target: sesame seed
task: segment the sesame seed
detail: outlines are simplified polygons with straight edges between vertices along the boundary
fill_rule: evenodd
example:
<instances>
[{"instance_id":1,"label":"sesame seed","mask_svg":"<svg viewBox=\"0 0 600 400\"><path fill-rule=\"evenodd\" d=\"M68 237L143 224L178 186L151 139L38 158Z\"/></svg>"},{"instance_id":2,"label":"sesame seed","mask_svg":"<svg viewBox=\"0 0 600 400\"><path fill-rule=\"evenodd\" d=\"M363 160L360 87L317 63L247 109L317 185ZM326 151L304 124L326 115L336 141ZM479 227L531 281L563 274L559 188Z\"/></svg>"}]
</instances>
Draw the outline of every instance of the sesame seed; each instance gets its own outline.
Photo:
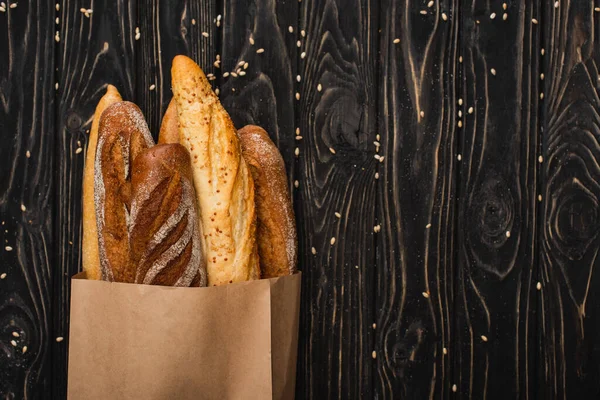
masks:
<instances>
[{"instance_id":1,"label":"sesame seed","mask_svg":"<svg viewBox=\"0 0 600 400\"><path fill-rule=\"evenodd\" d=\"M60 11L60 4L58 3L56 3L55 7L56 11Z\"/></svg>"},{"instance_id":2,"label":"sesame seed","mask_svg":"<svg viewBox=\"0 0 600 400\"><path fill-rule=\"evenodd\" d=\"M231 74L229 72L225 72L224 74L223 72L223 77L225 78L229 76Z\"/></svg>"},{"instance_id":3,"label":"sesame seed","mask_svg":"<svg viewBox=\"0 0 600 400\"><path fill-rule=\"evenodd\" d=\"M380 147L381 145L378 141L374 141L373 143L376 147Z\"/></svg>"},{"instance_id":4,"label":"sesame seed","mask_svg":"<svg viewBox=\"0 0 600 400\"><path fill-rule=\"evenodd\" d=\"M420 116L422 119L425 115L424 111L420 111Z\"/></svg>"},{"instance_id":5,"label":"sesame seed","mask_svg":"<svg viewBox=\"0 0 600 400\"><path fill-rule=\"evenodd\" d=\"M504 11L505 10L507 9L507 3L503 3L502 7Z\"/></svg>"},{"instance_id":6,"label":"sesame seed","mask_svg":"<svg viewBox=\"0 0 600 400\"><path fill-rule=\"evenodd\" d=\"M373 351L372 354L372 358L375 359L376 359L376 351Z\"/></svg>"},{"instance_id":7,"label":"sesame seed","mask_svg":"<svg viewBox=\"0 0 600 400\"><path fill-rule=\"evenodd\" d=\"M459 63L462 63L463 61L463 57L461 56L459 56Z\"/></svg>"},{"instance_id":8,"label":"sesame seed","mask_svg":"<svg viewBox=\"0 0 600 400\"><path fill-rule=\"evenodd\" d=\"M29 150L27 151L26 152L26 157L29 158L30 158L31 154Z\"/></svg>"},{"instance_id":9,"label":"sesame seed","mask_svg":"<svg viewBox=\"0 0 600 400\"><path fill-rule=\"evenodd\" d=\"M298 126L295 131L296 135L299 135L300 133L300 129Z\"/></svg>"},{"instance_id":10,"label":"sesame seed","mask_svg":"<svg viewBox=\"0 0 600 400\"><path fill-rule=\"evenodd\" d=\"M487 342L488 340L487 336L483 335L481 335L481 337L482 341Z\"/></svg>"},{"instance_id":11,"label":"sesame seed","mask_svg":"<svg viewBox=\"0 0 600 400\"><path fill-rule=\"evenodd\" d=\"M543 163L543 156L541 155L538 156L538 161L539 163Z\"/></svg>"},{"instance_id":12,"label":"sesame seed","mask_svg":"<svg viewBox=\"0 0 600 400\"><path fill-rule=\"evenodd\" d=\"M222 19L222 15L220 14L219 14L216 19L218 21L220 21Z\"/></svg>"},{"instance_id":13,"label":"sesame seed","mask_svg":"<svg viewBox=\"0 0 600 400\"><path fill-rule=\"evenodd\" d=\"M220 93L220 89L218 88L215 89L215 94L218 96Z\"/></svg>"},{"instance_id":14,"label":"sesame seed","mask_svg":"<svg viewBox=\"0 0 600 400\"><path fill-rule=\"evenodd\" d=\"M239 74L241 76L245 76L246 74L246 72L244 71L240 71Z\"/></svg>"},{"instance_id":15,"label":"sesame seed","mask_svg":"<svg viewBox=\"0 0 600 400\"><path fill-rule=\"evenodd\" d=\"M256 53L259 54L265 53L264 52L264 48L260 48L258 49L257 49Z\"/></svg>"},{"instance_id":16,"label":"sesame seed","mask_svg":"<svg viewBox=\"0 0 600 400\"><path fill-rule=\"evenodd\" d=\"M426 226L426 229L432 228L430 227L432 226L431 223L428 223Z\"/></svg>"},{"instance_id":17,"label":"sesame seed","mask_svg":"<svg viewBox=\"0 0 600 400\"><path fill-rule=\"evenodd\" d=\"M429 0L428 6L429 8L433 7L434 3L434 1L432 0L430 2Z\"/></svg>"},{"instance_id":18,"label":"sesame seed","mask_svg":"<svg viewBox=\"0 0 600 400\"><path fill-rule=\"evenodd\" d=\"M14 337L18 337L16 338L20 337L20 334L18 332L14 331L13 330L12 335Z\"/></svg>"},{"instance_id":19,"label":"sesame seed","mask_svg":"<svg viewBox=\"0 0 600 400\"><path fill-rule=\"evenodd\" d=\"M495 19L496 15L496 13L491 13L490 15L490 19Z\"/></svg>"},{"instance_id":20,"label":"sesame seed","mask_svg":"<svg viewBox=\"0 0 600 400\"><path fill-rule=\"evenodd\" d=\"M420 14L425 15L427 15L427 11L426 10L422 10L421 9Z\"/></svg>"},{"instance_id":21,"label":"sesame seed","mask_svg":"<svg viewBox=\"0 0 600 400\"><path fill-rule=\"evenodd\" d=\"M540 52L542 56L545 54L545 50L543 47Z\"/></svg>"},{"instance_id":22,"label":"sesame seed","mask_svg":"<svg viewBox=\"0 0 600 400\"><path fill-rule=\"evenodd\" d=\"M220 68L220 63L219 61L215 61L213 64L214 67L216 68Z\"/></svg>"},{"instance_id":23,"label":"sesame seed","mask_svg":"<svg viewBox=\"0 0 600 400\"><path fill-rule=\"evenodd\" d=\"M202 32L202 36L206 38L210 37L209 36L208 32Z\"/></svg>"},{"instance_id":24,"label":"sesame seed","mask_svg":"<svg viewBox=\"0 0 600 400\"><path fill-rule=\"evenodd\" d=\"M376 323L373 323L372 326L373 329L376 329Z\"/></svg>"},{"instance_id":25,"label":"sesame seed","mask_svg":"<svg viewBox=\"0 0 600 400\"><path fill-rule=\"evenodd\" d=\"M293 33L294 30L292 26L289 26L288 29L289 33Z\"/></svg>"},{"instance_id":26,"label":"sesame seed","mask_svg":"<svg viewBox=\"0 0 600 400\"><path fill-rule=\"evenodd\" d=\"M299 156L300 152L299 148L295 148L295 155L298 156Z\"/></svg>"},{"instance_id":27,"label":"sesame seed","mask_svg":"<svg viewBox=\"0 0 600 400\"><path fill-rule=\"evenodd\" d=\"M600 7L596 7L595 6L594 11L599 12L600 12Z\"/></svg>"},{"instance_id":28,"label":"sesame seed","mask_svg":"<svg viewBox=\"0 0 600 400\"><path fill-rule=\"evenodd\" d=\"M332 154L336 154L336 152L334 148L330 147L329 146L329 150Z\"/></svg>"},{"instance_id":29,"label":"sesame seed","mask_svg":"<svg viewBox=\"0 0 600 400\"><path fill-rule=\"evenodd\" d=\"M556 1L554 4L555 9L556 8L559 8L559 1Z\"/></svg>"},{"instance_id":30,"label":"sesame seed","mask_svg":"<svg viewBox=\"0 0 600 400\"><path fill-rule=\"evenodd\" d=\"M295 96L296 100L300 100L300 93L296 92Z\"/></svg>"},{"instance_id":31,"label":"sesame seed","mask_svg":"<svg viewBox=\"0 0 600 400\"><path fill-rule=\"evenodd\" d=\"M16 341L15 340L11 340L11 342L9 342L13 345L12 346L16 347L17 345Z\"/></svg>"},{"instance_id":32,"label":"sesame seed","mask_svg":"<svg viewBox=\"0 0 600 400\"><path fill-rule=\"evenodd\" d=\"M459 98L458 102L459 106L462 106L463 102L463 99L461 98Z\"/></svg>"},{"instance_id":33,"label":"sesame seed","mask_svg":"<svg viewBox=\"0 0 600 400\"><path fill-rule=\"evenodd\" d=\"M6 12L6 8L0 6L0 12Z\"/></svg>"},{"instance_id":34,"label":"sesame seed","mask_svg":"<svg viewBox=\"0 0 600 400\"><path fill-rule=\"evenodd\" d=\"M242 59L238 64L237 63L238 67L243 66L245 63L244 59L243 61Z\"/></svg>"},{"instance_id":35,"label":"sesame seed","mask_svg":"<svg viewBox=\"0 0 600 400\"><path fill-rule=\"evenodd\" d=\"M510 238L511 234L510 231L506 231L506 234L505 234L507 238Z\"/></svg>"},{"instance_id":36,"label":"sesame seed","mask_svg":"<svg viewBox=\"0 0 600 400\"><path fill-rule=\"evenodd\" d=\"M317 86L317 90L320 92L322 89L322 85L319 83Z\"/></svg>"},{"instance_id":37,"label":"sesame seed","mask_svg":"<svg viewBox=\"0 0 600 400\"><path fill-rule=\"evenodd\" d=\"M373 229L375 233L380 232L381 230L381 225L375 225Z\"/></svg>"},{"instance_id":38,"label":"sesame seed","mask_svg":"<svg viewBox=\"0 0 600 400\"><path fill-rule=\"evenodd\" d=\"M540 75L540 79L543 80L544 80L545 76L542 72Z\"/></svg>"},{"instance_id":39,"label":"sesame seed","mask_svg":"<svg viewBox=\"0 0 600 400\"><path fill-rule=\"evenodd\" d=\"M5 250L10 252L11 251L14 249L10 246L7 246L6 245Z\"/></svg>"},{"instance_id":40,"label":"sesame seed","mask_svg":"<svg viewBox=\"0 0 600 400\"><path fill-rule=\"evenodd\" d=\"M216 26L219 27L220 27L221 23L221 21L219 20L216 21Z\"/></svg>"},{"instance_id":41,"label":"sesame seed","mask_svg":"<svg viewBox=\"0 0 600 400\"><path fill-rule=\"evenodd\" d=\"M452 392L457 392L457 386L458 385L454 384L452 386Z\"/></svg>"},{"instance_id":42,"label":"sesame seed","mask_svg":"<svg viewBox=\"0 0 600 400\"><path fill-rule=\"evenodd\" d=\"M495 76L496 74L496 70L493 68L492 67L490 71L491 73L491 74Z\"/></svg>"},{"instance_id":43,"label":"sesame seed","mask_svg":"<svg viewBox=\"0 0 600 400\"><path fill-rule=\"evenodd\" d=\"M56 30L55 36L55 40L56 42L60 42L60 33L57 31Z\"/></svg>"},{"instance_id":44,"label":"sesame seed","mask_svg":"<svg viewBox=\"0 0 600 400\"><path fill-rule=\"evenodd\" d=\"M461 128L463 124L462 125L462 120L459 120L457 125L458 125L459 128Z\"/></svg>"},{"instance_id":45,"label":"sesame seed","mask_svg":"<svg viewBox=\"0 0 600 400\"><path fill-rule=\"evenodd\" d=\"M375 175L375 179L379 179L380 176L378 172L376 172Z\"/></svg>"},{"instance_id":46,"label":"sesame seed","mask_svg":"<svg viewBox=\"0 0 600 400\"><path fill-rule=\"evenodd\" d=\"M82 152L84 150L80 147L78 147L75 152L75 154L78 154Z\"/></svg>"},{"instance_id":47,"label":"sesame seed","mask_svg":"<svg viewBox=\"0 0 600 400\"><path fill-rule=\"evenodd\" d=\"M243 69L247 69L249 65L248 61L247 63L246 61L243 66Z\"/></svg>"},{"instance_id":48,"label":"sesame seed","mask_svg":"<svg viewBox=\"0 0 600 400\"><path fill-rule=\"evenodd\" d=\"M156 86L157 85L153 84L151 86L150 84L149 90L151 91L155 90Z\"/></svg>"},{"instance_id":49,"label":"sesame seed","mask_svg":"<svg viewBox=\"0 0 600 400\"><path fill-rule=\"evenodd\" d=\"M301 76L299 75L298 74L296 78L297 82L301 82Z\"/></svg>"},{"instance_id":50,"label":"sesame seed","mask_svg":"<svg viewBox=\"0 0 600 400\"><path fill-rule=\"evenodd\" d=\"M22 349L22 352L23 354L27 352L28 347L26 346L25 345Z\"/></svg>"},{"instance_id":51,"label":"sesame seed","mask_svg":"<svg viewBox=\"0 0 600 400\"><path fill-rule=\"evenodd\" d=\"M462 158L461 154L458 154L457 156L457 160L460 161L462 160Z\"/></svg>"},{"instance_id":52,"label":"sesame seed","mask_svg":"<svg viewBox=\"0 0 600 400\"><path fill-rule=\"evenodd\" d=\"M23 204L21 204L21 209L24 213L26 210L26 206Z\"/></svg>"},{"instance_id":53,"label":"sesame seed","mask_svg":"<svg viewBox=\"0 0 600 400\"><path fill-rule=\"evenodd\" d=\"M305 30L301 30L301 32L300 32L302 37L305 37L306 35L306 34Z\"/></svg>"},{"instance_id":54,"label":"sesame seed","mask_svg":"<svg viewBox=\"0 0 600 400\"><path fill-rule=\"evenodd\" d=\"M430 296L428 292L422 292L423 297L425 298L429 298Z\"/></svg>"},{"instance_id":55,"label":"sesame seed","mask_svg":"<svg viewBox=\"0 0 600 400\"><path fill-rule=\"evenodd\" d=\"M459 118L462 117L462 112L460 109L458 112L458 116Z\"/></svg>"},{"instance_id":56,"label":"sesame seed","mask_svg":"<svg viewBox=\"0 0 600 400\"><path fill-rule=\"evenodd\" d=\"M295 188L298 188L299 186L299 181L297 180L295 180L294 183Z\"/></svg>"},{"instance_id":57,"label":"sesame seed","mask_svg":"<svg viewBox=\"0 0 600 400\"><path fill-rule=\"evenodd\" d=\"M311 247L311 251L313 255L316 255L317 253L316 249L313 247Z\"/></svg>"},{"instance_id":58,"label":"sesame seed","mask_svg":"<svg viewBox=\"0 0 600 400\"><path fill-rule=\"evenodd\" d=\"M1 275L0 273L0 279L2 279L2 280L6 278L7 274L6 273L2 273Z\"/></svg>"},{"instance_id":59,"label":"sesame seed","mask_svg":"<svg viewBox=\"0 0 600 400\"><path fill-rule=\"evenodd\" d=\"M385 157L384 156L380 156L379 160L382 164L383 162Z\"/></svg>"},{"instance_id":60,"label":"sesame seed","mask_svg":"<svg viewBox=\"0 0 600 400\"><path fill-rule=\"evenodd\" d=\"M400 43L400 39L398 38L397 38L393 40L393 43L396 44Z\"/></svg>"},{"instance_id":61,"label":"sesame seed","mask_svg":"<svg viewBox=\"0 0 600 400\"><path fill-rule=\"evenodd\" d=\"M334 213L337 218L341 218L341 214L338 212L336 212Z\"/></svg>"},{"instance_id":62,"label":"sesame seed","mask_svg":"<svg viewBox=\"0 0 600 400\"><path fill-rule=\"evenodd\" d=\"M57 25L61 22L60 21L59 17L56 17L55 21L55 25L56 23Z\"/></svg>"},{"instance_id":63,"label":"sesame seed","mask_svg":"<svg viewBox=\"0 0 600 400\"><path fill-rule=\"evenodd\" d=\"M442 13L442 18L445 22L446 20L447 22L448 18L446 13Z\"/></svg>"},{"instance_id":64,"label":"sesame seed","mask_svg":"<svg viewBox=\"0 0 600 400\"><path fill-rule=\"evenodd\" d=\"M536 287L536 288L539 292L542 288L542 286L541 282L537 282Z\"/></svg>"},{"instance_id":65,"label":"sesame seed","mask_svg":"<svg viewBox=\"0 0 600 400\"><path fill-rule=\"evenodd\" d=\"M544 99L544 93L542 93L544 92L540 93L540 97L539 95L540 99Z\"/></svg>"},{"instance_id":66,"label":"sesame seed","mask_svg":"<svg viewBox=\"0 0 600 400\"><path fill-rule=\"evenodd\" d=\"M300 56L302 60L303 59L306 57L306 52L302 52Z\"/></svg>"},{"instance_id":67,"label":"sesame seed","mask_svg":"<svg viewBox=\"0 0 600 400\"><path fill-rule=\"evenodd\" d=\"M469 107L468 112L470 114L472 114L474 110L473 107Z\"/></svg>"},{"instance_id":68,"label":"sesame seed","mask_svg":"<svg viewBox=\"0 0 600 400\"><path fill-rule=\"evenodd\" d=\"M10 8L12 9L16 8L18 3L12 3L11 5L10 3Z\"/></svg>"},{"instance_id":69,"label":"sesame seed","mask_svg":"<svg viewBox=\"0 0 600 400\"><path fill-rule=\"evenodd\" d=\"M534 24L538 24L538 20L534 18L532 18L532 23Z\"/></svg>"},{"instance_id":70,"label":"sesame seed","mask_svg":"<svg viewBox=\"0 0 600 400\"><path fill-rule=\"evenodd\" d=\"M448 352L446 347L445 346L442 350L444 355L447 355Z\"/></svg>"},{"instance_id":71,"label":"sesame seed","mask_svg":"<svg viewBox=\"0 0 600 400\"><path fill-rule=\"evenodd\" d=\"M330 244L333 245L335 244L336 240L335 236L334 238L333 236L330 240Z\"/></svg>"},{"instance_id":72,"label":"sesame seed","mask_svg":"<svg viewBox=\"0 0 600 400\"><path fill-rule=\"evenodd\" d=\"M538 196L538 201L541 202L542 200L542 196L540 193Z\"/></svg>"},{"instance_id":73,"label":"sesame seed","mask_svg":"<svg viewBox=\"0 0 600 400\"><path fill-rule=\"evenodd\" d=\"M503 18L504 21L506 21L508 17L508 14L506 13L504 13L502 18Z\"/></svg>"},{"instance_id":74,"label":"sesame seed","mask_svg":"<svg viewBox=\"0 0 600 400\"><path fill-rule=\"evenodd\" d=\"M254 46L255 42L252 36L250 36L249 38L249 42L252 46L253 44Z\"/></svg>"}]
</instances>

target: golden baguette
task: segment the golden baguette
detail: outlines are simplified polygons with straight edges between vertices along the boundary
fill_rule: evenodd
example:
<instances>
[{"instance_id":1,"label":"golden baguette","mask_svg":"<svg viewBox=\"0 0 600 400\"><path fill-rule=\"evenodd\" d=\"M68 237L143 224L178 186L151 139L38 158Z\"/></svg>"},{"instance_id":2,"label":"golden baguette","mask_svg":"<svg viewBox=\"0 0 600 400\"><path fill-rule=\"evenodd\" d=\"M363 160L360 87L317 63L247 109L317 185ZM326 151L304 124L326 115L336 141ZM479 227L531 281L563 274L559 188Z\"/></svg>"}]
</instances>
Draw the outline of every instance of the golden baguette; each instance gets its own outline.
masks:
<instances>
[{"instance_id":1,"label":"golden baguette","mask_svg":"<svg viewBox=\"0 0 600 400\"><path fill-rule=\"evenodd\" d=\"M187 148L191 155L193 178L198 199L201 229L207 262L208 282L209 286L256 279L260 276L256 237L256 218L253 180L249 170L242 157L240 144L232 121L214 93L205 75L197 64L186 56L176 56L173 61L172 70L172 85L177 106L179 129L179 142Z\"/></svg>"},{"instance_id":2,"label":"golden baguette","mask_svg":"<svg viewBox=\"0 0 600 400\"><path fill-rule=\"evenodd\" d=\"M178 123L177 110L175 99L172 99L170 102L168 107L162 120L159 134L158 143L161 144L179 143Z\"/></svg>"},{"instance_id":3,"label":"golden baguette","mask_svg":"<svg viewBox=\"0 0 600 400\"><path fill-rule=\"evenodd\" d=\"M123 100L118 91L113 85L108 85L106 92L99 102L95 110L89 137L84 170L83 187L83 219L82 257L83 269L87 274L87 279L99 280L101 276L100 271L100 262L94 196L94 168L100 118L105 109L112 104Z\"/></svg>"}]
</instances>

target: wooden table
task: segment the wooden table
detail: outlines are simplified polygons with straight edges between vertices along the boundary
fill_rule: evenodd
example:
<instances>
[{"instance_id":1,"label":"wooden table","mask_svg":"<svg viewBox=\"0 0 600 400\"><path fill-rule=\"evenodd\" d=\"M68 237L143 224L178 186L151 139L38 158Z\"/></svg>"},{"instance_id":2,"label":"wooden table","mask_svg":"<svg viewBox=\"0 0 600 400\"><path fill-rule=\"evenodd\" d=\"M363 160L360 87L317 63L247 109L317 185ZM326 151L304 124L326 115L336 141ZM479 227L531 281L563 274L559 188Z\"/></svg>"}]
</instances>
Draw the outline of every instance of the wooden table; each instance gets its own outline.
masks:
<instances>
[{"instance_id":1,"label":"wooden table","mask_svg":"<svg viewBox=\"0 0 600 400\"><path fill-rule=\"evenodd\" d=\"M490 399L596 399L600 391L600 284L599 264L600 192L600 15L592 0L516 1L445 0L349 0L152 0L72 1L22 0L0 8L0 211L3 244L0 259L0 398L65 398L70 277L81 269L81 184L87 136L96 103L110 82L142 108L155 135L170 98L170 63L175 54L188 54L215 76L214 85L238 128L250 122L265 127L279 146L287 164L300 236L300 266L304 273L297 385L297 399L416 399L437 398Z\"/></svg>"}]
</instances>

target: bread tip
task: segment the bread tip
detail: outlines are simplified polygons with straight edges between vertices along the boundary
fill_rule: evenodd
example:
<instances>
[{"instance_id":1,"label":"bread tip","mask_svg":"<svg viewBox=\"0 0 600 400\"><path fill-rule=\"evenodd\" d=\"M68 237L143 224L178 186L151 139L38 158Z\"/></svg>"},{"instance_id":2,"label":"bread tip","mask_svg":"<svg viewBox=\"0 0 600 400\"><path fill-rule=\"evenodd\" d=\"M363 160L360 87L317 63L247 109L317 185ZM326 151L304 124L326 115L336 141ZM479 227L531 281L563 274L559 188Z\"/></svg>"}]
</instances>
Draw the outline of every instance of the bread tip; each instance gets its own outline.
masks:
<instances>
[{"instance_id":1,"label":"bread tip","mask_svg":"<svg viewBox=\"0 0 600 400\"><path fill-rule=\"evenodd\" d=\"M118 95L119 93L116 87L111 84L107 84L106 93L107 94Z\"/></svg>"}]
</instances>

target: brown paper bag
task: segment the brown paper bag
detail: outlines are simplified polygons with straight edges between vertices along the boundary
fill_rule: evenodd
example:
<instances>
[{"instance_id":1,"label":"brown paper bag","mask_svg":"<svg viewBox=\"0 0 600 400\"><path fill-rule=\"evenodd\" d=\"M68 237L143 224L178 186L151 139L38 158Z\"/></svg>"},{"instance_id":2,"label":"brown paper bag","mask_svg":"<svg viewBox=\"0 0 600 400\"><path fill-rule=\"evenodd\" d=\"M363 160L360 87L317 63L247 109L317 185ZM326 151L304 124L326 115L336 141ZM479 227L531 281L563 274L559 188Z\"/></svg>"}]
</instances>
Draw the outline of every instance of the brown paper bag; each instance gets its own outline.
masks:
<instances>
[{"instance_id":1,"label":"brown paper bag","mask_svg":"<svg viewBox=\"0 0 600 400\"><path fill-rule=\"evenodd\" d=\"M85 280L85 272L73 277L71 302L68 389L68 399L293 399L295 385L301 274L207 288L179 288Z\"/></svg>"}]
</instances>

